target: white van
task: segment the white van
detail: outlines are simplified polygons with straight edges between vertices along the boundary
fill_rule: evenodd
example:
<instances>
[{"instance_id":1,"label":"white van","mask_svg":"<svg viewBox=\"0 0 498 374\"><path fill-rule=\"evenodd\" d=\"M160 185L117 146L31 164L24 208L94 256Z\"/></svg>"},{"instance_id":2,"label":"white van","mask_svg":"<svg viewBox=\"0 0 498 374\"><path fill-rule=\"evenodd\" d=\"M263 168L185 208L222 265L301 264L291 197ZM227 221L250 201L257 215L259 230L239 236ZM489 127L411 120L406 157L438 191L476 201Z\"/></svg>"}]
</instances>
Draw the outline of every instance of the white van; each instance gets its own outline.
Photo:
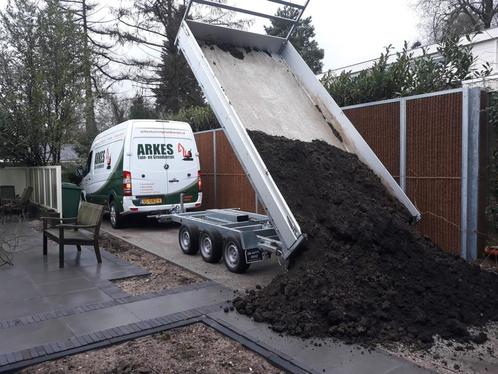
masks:
<instances>
[{"instance_id":1,"label":"white van","mask_svg":"<svg viewBox=\"0 0 498 374\"><path fill-rule=\"evenodd\" d=\"M180 194L184 194L183 201L187 209L200 207L202 199L199 157L193 132L189 124L180 122L155 120L130 120L113 127L99 134L93 141L85 169L82 173L83 200L105 205L108 209L112 226L118 229L122 224L123 216L130 214L152 214L169 212L180 203Z\"/></svg>"}]
</instances>

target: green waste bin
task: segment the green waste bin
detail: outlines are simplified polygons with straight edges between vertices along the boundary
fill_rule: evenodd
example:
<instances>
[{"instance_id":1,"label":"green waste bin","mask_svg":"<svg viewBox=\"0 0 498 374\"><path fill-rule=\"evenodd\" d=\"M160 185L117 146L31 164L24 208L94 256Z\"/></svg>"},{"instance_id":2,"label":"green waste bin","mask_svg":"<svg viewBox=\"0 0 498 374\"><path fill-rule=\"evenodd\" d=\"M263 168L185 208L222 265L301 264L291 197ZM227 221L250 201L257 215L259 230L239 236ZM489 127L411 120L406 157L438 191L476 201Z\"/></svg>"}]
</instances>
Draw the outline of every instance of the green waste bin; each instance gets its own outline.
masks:
<instances>
[{"instance_id":1,"label":"green waste bin","mask_svg":"<svg viewBox=\"0 0 498 374\"><path fill-rule=\"evenodd\" d=\"M71 218L77 216L80 200L81 194L82 189L78 186L72 183L63 182L62 185L62 210L64 218Z\"/></svg>"}]
</instances>

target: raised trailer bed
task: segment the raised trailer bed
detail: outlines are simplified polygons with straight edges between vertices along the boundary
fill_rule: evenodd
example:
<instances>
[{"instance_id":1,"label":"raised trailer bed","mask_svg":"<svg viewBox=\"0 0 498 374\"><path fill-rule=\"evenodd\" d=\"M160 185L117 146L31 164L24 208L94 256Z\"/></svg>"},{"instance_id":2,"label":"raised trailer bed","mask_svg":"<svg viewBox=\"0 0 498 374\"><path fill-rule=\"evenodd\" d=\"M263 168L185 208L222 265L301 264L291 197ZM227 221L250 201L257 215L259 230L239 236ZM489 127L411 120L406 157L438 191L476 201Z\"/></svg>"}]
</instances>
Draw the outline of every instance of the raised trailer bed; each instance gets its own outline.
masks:
<instances>
[{"instance_id":1,"label":"raised trailer bed","mask_svg":"<svg viewBox=\"0 0 498 374\"><path fill-rule=\"evenodd\" d=\"M322 85L315 75L289 41L289 37L299 21L310 0L302 0L301 4L280 0L267 0L272 3L289 6L297 9L295 18L285 18L244 9L209 0L191 0L179 30L176 42L190 66L227 137L251 184L264 205L267 215L266 219L277 237L273 243L276 249L272 251L286 261L302 243L305 236L246 130L261 131L274 136L281 136L308 142L322 140L342 150L353 153L378 176L388 191L403 204L416 220L421 216L419 212L355 128ZM286 38L258 34L189 20L190 9L195 3L289 23L290 31ZM219 223L208 214L201 212L202 220L196 221L196 215L188 222L222 228L217 231L222 237L230 233L230 223ZM264 251L273 252L263 244L256 246ZM186 240L189 226L185 225L183 232Z\"/></svg>"}]
</instances>

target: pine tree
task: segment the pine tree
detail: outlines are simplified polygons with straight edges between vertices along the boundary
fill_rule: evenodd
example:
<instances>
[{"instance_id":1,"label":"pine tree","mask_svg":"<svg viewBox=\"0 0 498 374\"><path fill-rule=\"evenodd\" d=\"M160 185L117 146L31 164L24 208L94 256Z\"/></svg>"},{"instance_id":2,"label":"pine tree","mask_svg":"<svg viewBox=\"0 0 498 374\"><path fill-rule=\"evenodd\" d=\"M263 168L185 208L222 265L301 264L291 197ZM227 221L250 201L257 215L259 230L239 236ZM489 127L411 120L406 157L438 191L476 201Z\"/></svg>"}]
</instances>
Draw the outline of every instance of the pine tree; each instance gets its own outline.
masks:
<instances>
[{"instance_id":1,"label":"pine tree","mask_svg":"<svg viewBox=\"0 0 498 374\"><path fill-rule=\"evenodd\" d=\"M166 38L162 51L161 58L162 60L158 70L159 84L153 91L156 96L156 103L158 110L166 114L177 113L180 109L192 106L202 105L204 101L202 92L192 72L185 59L176 46L174 42L185 11L185 6L181 5L175 5L173 0L167 0L164 2L165 12L163 15Z\"/></svg>"},{"instance_id":2,"label":"pine tree","mask_svg":"<svg viewBox=\"0 0 498 374\"><path fill-rule=\"evenodd\" d=\"M157 118L156 112L151 104L145 99L143 95L137 94L132 100L131 105L129 109L128 119L153 119Z\"/></svg>"},{"instance_id":3,"label":"pine tree","mask_svg":"<svg viewBox=\"0 0 498 374\"><path fill-rule=\"evenodd\" d=\"M324 50L320 48L316 40L314 39L316 35L314 26L312 24L312 16L300 20L300 21L289 40L306 62L314 73L318 74L322 72L323 66ZM276 19L271 20L271 26L267 27L265 25L265 30L268 35L286 37L290 29L290 26L287 22ZM298 9L287 6L283 8L279 8L276 14L277 16L292 19L296 19L299 13Z\"/></svg>"}]
</instances>

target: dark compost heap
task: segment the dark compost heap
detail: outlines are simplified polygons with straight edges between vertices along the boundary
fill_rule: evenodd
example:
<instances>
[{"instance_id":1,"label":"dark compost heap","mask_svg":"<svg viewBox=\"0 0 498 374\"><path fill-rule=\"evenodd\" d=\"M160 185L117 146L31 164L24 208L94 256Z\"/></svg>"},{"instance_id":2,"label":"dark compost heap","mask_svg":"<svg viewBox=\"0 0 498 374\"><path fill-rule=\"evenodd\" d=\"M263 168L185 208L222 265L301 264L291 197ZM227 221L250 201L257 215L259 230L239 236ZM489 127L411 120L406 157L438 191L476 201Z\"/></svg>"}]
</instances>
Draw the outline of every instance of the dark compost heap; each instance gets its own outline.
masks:
<instances>
[{"instance_id":1,"label":"dark compost heap","mask_svg":"<svg viewBox=\"0 0 498 374\"><path fill-rule=\"evenodd\" d=\"M483 270L439 249L430 241L419 234L409 223L410 217L405 208L387 193L377 176L355 156L320 141L308 143L270 136L259 132L250 132L251 137L285 198L308 238L305 251L295 259L295 265L286 273L278 276L263 290L251 290L246 296L233 300L238 312L251 316L257 321L267 321L275 331L305 337L336 337L351 343L371 344L397 342L420 345L432 344L435 334L445 338L479 343L486 340L486 334L470 334L467 327L484 325L487 321L498 320L498 275Z\"/></svg>"}]
</instances>

